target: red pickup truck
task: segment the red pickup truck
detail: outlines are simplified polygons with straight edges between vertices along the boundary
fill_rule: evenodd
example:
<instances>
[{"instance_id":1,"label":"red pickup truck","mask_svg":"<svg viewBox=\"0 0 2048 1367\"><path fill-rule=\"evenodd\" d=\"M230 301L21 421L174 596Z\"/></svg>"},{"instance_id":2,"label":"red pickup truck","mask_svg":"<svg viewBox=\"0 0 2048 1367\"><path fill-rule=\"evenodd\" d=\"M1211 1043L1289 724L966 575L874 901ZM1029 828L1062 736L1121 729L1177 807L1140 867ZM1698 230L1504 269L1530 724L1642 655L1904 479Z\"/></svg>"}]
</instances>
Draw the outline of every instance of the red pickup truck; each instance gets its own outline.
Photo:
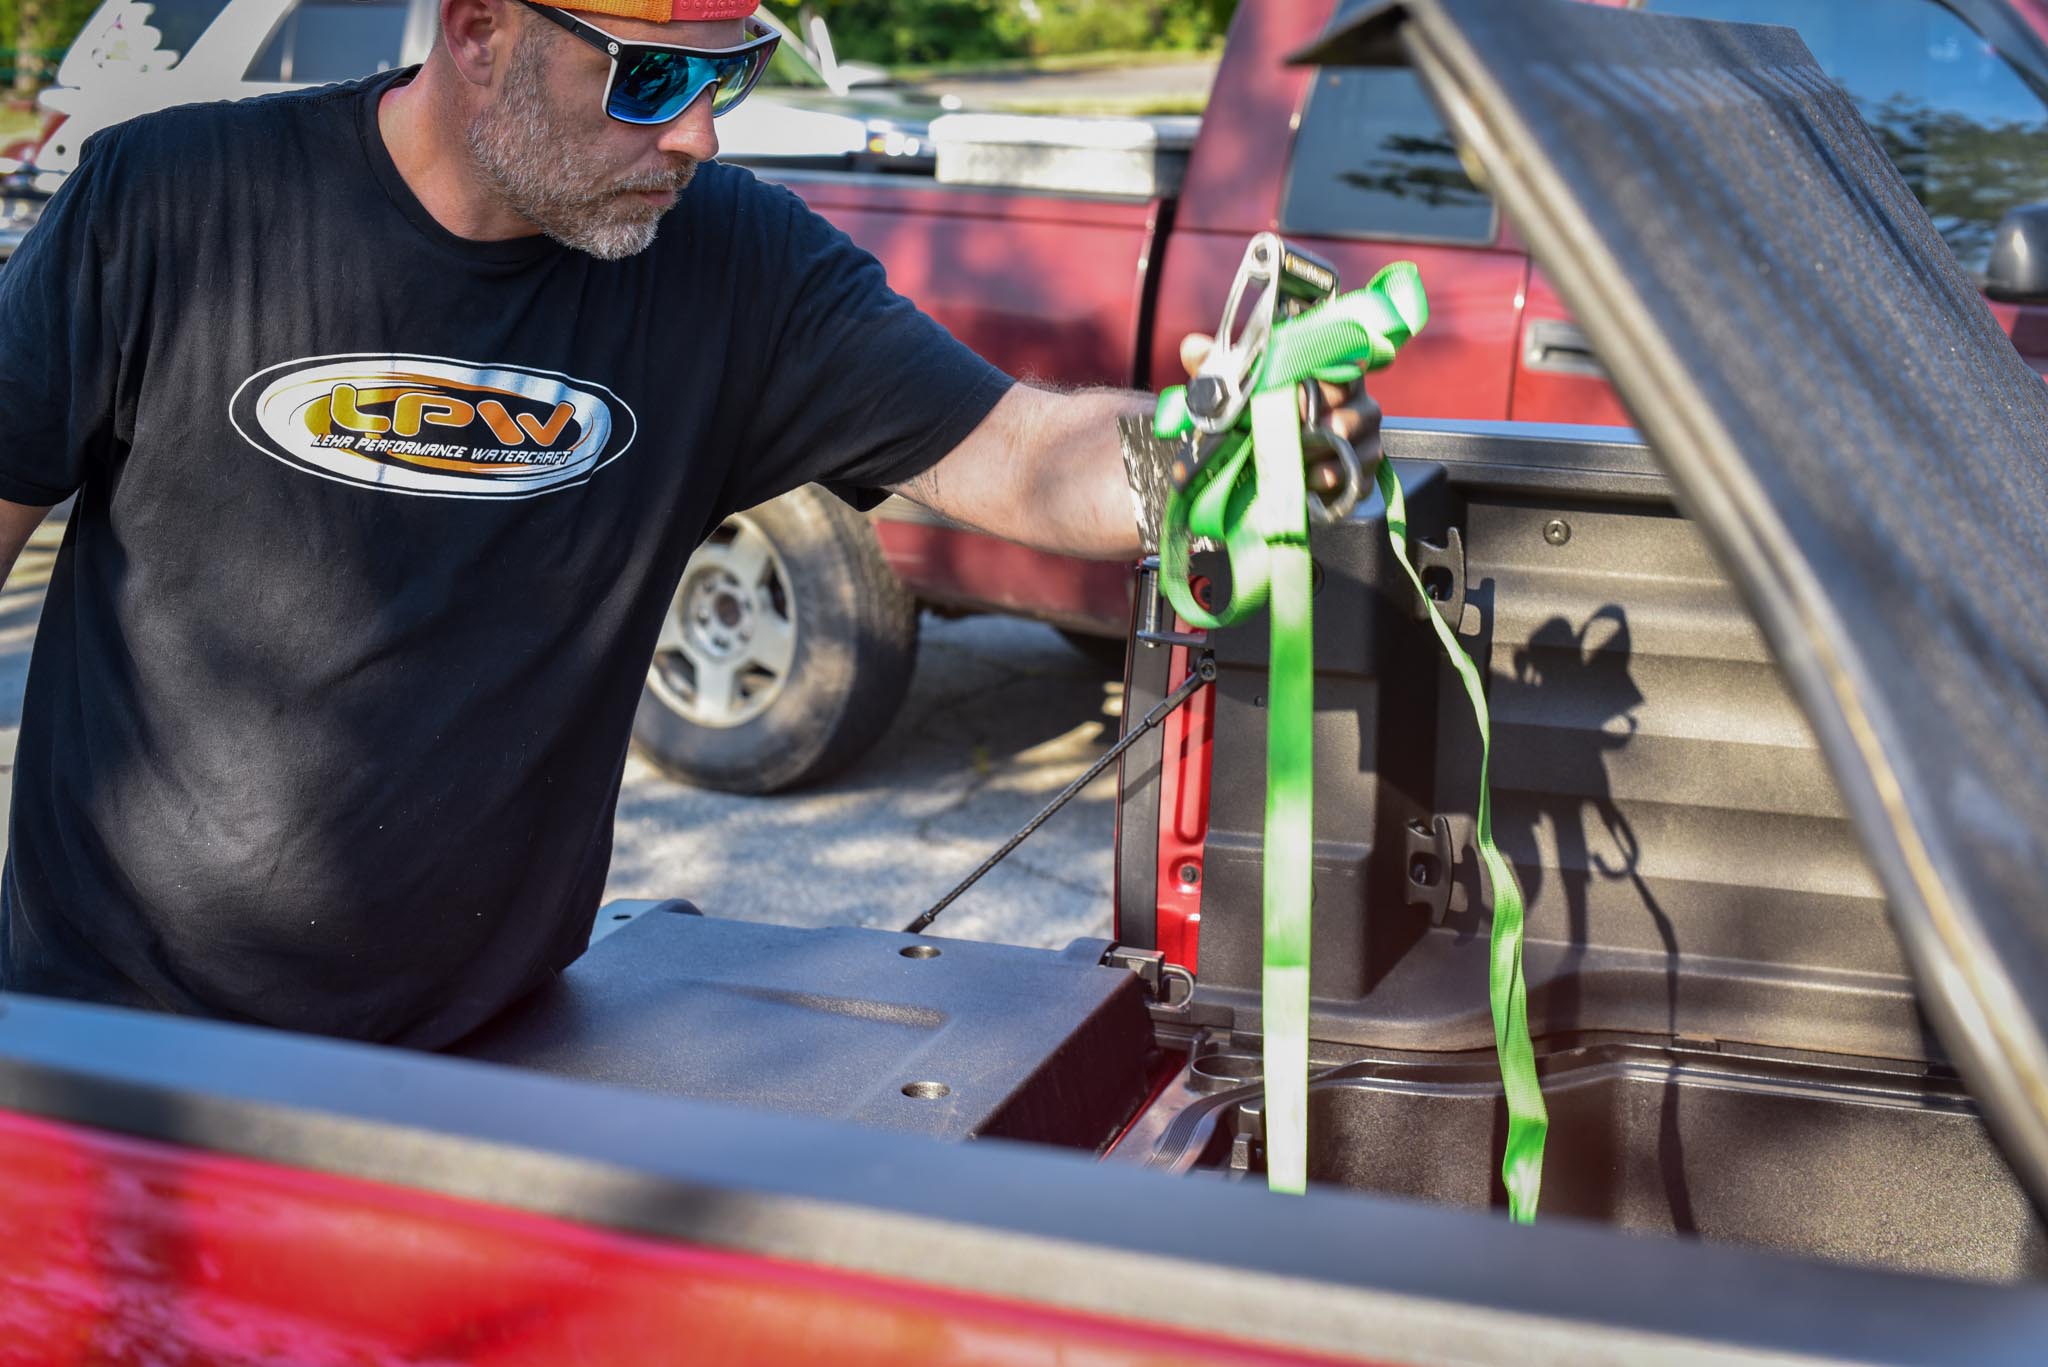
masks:
<instances>
[{"instance_id":1,"label":"red pickup truck","mask_svg":"<svg viewBox=\"0 0 2048 1367\"><path fill-rule=\"evenodd\" d=\"M789 174L784 179L885 263L893 285L1010 373L1054 383L1154 389L1179 380L1178 339L1215 328L1218 295L1253 233L1275 228L1339 266L1354 285L1393 259L1417 260L1432 291L1432 324L1374 389L1390 416L1627 426L1631 419L1545 275L1460 162L1443 122L1413 73L1399 67L1305 73L1281 59L1361 0L1260 0L1240 5L1178 196L1141 199L994 189L852 174ZM763 793L821 777L854 758L886 730L910 678L920 608L1027 614L1084 638L1120 635L1130 612L1129 567L1059 559L941 524L901 499L863 520L814 488L731 520L690 566L652 669L636 732L643 752L675 776L703 785ZM2048 314L1988 278L1992 235L2007 210L2048 197L2048 7L2036 0L1639 0L1636 9L1793 26L1849 93L1968 270L1987 285L2002 323L2035 368L2048 370ZM700 665L720 692L696 688Z\"/></svg>"},{"instance_id":2,"label":"red pickup truck","mask_svg":"<svg viewBox=\"0 0 2048 1367\"><path fill-rule=\"evenodd\" d=\"M1322 46L1354 63L1413 56L1600 348L1647 439L1482 424L1390 425L1387 445L1425 566L1448 581L1434 605L1410 587L1380 502L1317 528L1314 911L1306 1193L1266 1191L1259 907L1266 624L1141 639L1126 675L1134 700L1213 666L1198 735L1135 737L1120 778L1120 939L1042 950L850 927L805 929L722 920L678 903L603 908L603 942L445 1056L20 996L0 1002L0 1362L27 1364L993 1364L1715 1364L2038 1365L2048 1336L2048 913L2047 482L2048 398L1845 101L1784 31L1658 19L1548 0L1404 0ZM1491 682L1496 829L1528 896L1528 1017L1550 1122L1538 1219L1524 1228L1499 1213L1503 1109L1487 1003L1487 898L1439 822L1470 815L1479 755L1469 709L1426 620L1438 611ZM1199 927L1150 905L1153 838L1207 826L1175 880L1200 889Z\"/></svg>"}]
</instances>

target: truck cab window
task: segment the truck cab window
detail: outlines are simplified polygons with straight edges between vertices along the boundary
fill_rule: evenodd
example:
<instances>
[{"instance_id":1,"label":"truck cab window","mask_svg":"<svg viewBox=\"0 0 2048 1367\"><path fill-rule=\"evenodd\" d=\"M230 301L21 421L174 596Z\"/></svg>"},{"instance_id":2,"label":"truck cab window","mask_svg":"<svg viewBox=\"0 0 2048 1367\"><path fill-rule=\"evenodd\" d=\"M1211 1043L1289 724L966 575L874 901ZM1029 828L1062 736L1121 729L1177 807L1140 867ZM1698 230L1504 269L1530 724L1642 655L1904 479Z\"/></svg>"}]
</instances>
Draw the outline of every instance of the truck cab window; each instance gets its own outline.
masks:
<instances>
[{"instance_id":1,"label":"truck cab window","mask_svg":"<svg viewBox=\"0 0 2048 1367\"><path fill-rule=\"evenodd\" d=\"M1281 231L1322 238L1381 238L1491 243L1495 235L1495 206L1463 170L1450 134L1411 70L1375 69L1325 69L1317 77L1303 110L1283 197ZM1340 15L1359 6L1347 3Z\"/></svg>"},{"instance_id":2,"label":"truck cab window","mask_svg":"<svg viewBox=\"0 0 2048 1367\"><path fill-rule=\"evenodd\" d=\"M1701 18L1792 26L1827 72L1851 96L1888 155L1966 270L1982 275L1996 223L2010 207L2048 199L2048 105L1981 34L1934 0L1645 0L1646 9Z\"/></svg>"},{"instance_id":3,"label":"truck cab window","mask_svg":"<svg viewBox=\"0 0 2048 1367\"><path fill-rule=\"evenodd\" d=\"M248 70L244 79L309 84L351 80L399 66L408 13L407 0L300 0L283 17Z\"/></svg>"}]
</instances>

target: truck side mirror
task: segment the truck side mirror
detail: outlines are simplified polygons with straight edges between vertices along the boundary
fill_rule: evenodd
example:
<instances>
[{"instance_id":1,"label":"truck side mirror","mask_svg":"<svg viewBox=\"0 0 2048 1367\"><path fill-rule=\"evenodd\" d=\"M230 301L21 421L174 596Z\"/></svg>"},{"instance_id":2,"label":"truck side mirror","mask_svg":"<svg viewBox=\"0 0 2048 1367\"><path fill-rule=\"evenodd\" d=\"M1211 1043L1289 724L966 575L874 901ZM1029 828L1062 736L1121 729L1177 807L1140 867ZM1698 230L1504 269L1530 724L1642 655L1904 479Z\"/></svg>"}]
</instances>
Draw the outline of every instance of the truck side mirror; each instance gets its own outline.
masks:
<instances>
[{"instance_id":1,"label":"truck side mirror","mask_svg":"<svg viewBox=\"0 0 2048 1367\"><path fill-rule=\"evenodd\" d=\"M2011 302L2048 301L2048 202L2013 207L2004 215L1997 226L1986 272L1985 292L1993 298Z\"/></svg>"}]
</instances>

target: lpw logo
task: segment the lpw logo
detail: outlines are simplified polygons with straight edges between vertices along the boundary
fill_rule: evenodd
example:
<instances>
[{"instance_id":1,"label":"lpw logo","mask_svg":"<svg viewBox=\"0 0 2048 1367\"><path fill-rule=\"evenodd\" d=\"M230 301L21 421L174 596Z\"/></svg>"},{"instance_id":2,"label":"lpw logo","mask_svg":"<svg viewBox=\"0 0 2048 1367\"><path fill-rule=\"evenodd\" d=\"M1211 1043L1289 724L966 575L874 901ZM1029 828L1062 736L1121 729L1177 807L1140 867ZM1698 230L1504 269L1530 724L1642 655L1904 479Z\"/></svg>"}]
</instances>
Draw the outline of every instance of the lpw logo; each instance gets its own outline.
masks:
<instances>
[{"instance_id":1,"label":"lpw logo","mask_svg":"<svg viewBox=\"0 0 2048 1367\"><path fill-rule=\"evenodd\" d=\"M253 375L233 395L230 417L239 432L259 450L308 473L396 493L475 498L529 497L583 482L631 446L636 424L631 409L605 387L551 372L416 356L357 355L308 358L284 363Z\"/></svg>"}]
</instances>

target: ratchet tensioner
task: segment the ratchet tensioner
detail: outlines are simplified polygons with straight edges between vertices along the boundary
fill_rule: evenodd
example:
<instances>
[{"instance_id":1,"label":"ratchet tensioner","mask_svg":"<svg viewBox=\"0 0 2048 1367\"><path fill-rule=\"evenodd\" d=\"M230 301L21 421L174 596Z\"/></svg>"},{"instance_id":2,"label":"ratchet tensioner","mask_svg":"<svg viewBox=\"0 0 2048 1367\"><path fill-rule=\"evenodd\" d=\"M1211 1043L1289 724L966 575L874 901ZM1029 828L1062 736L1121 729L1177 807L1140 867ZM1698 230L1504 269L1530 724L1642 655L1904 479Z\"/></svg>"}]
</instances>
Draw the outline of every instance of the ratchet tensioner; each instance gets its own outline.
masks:
<instances>
[{"instance_id":1,"label":"ratchet tensioner","mask_svg":"<svg viewBox=\"0 0 2048 1367\"><path fill-rule=\"evenodd\" d=\"M1206 463L1228 444L1229 435L1245 413L1278 324L1330 299L1337 294L1338 272L1333 265L1284 241L1277 233L1263 232L1251 239L1239 268L1209 354L1187 386L1186 403L1196 432L1190 450L1173 462L1171 473L1176 487L1186 489ZM1344 477L1335 491L1309 490L1308 510L1316 521L1333 522L1345 518L1363 495L1368 479L1353 446L1331 428L1319 385L1312 378L1301 383L1305 459L1312 464L1320 457L1335 457Z\"/></svg>"}]
</instances>

